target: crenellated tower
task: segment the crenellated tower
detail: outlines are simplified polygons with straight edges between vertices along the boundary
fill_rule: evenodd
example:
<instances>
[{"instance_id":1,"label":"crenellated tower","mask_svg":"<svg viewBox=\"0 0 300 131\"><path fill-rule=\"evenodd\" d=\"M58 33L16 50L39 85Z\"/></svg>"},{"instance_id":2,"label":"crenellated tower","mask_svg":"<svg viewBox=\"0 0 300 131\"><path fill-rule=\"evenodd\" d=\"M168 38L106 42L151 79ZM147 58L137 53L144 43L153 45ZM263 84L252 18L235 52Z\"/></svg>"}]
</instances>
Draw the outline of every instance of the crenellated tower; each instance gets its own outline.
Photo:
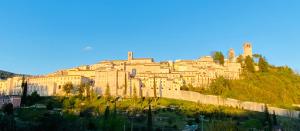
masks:
<instances>
[{"instance_id":1,"label":"crenellated tower","mask_svg":"<svg viewBox=\"0 0 300 131\"><path fill-rule=\"evenodd\" d=\"M243 56L245 58L248 56L252 57L253 55L252 51L252 47L251 43L247 42L245 42L243 46L244 53Z\"/></svg>"}]
</instances>

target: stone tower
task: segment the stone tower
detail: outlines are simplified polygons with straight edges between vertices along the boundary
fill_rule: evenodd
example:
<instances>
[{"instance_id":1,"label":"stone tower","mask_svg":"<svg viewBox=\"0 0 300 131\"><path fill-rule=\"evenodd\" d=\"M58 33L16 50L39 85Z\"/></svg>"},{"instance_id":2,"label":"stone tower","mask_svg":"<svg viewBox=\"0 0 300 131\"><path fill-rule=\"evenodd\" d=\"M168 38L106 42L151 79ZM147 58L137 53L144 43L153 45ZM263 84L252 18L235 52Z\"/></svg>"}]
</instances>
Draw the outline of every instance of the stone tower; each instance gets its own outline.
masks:
<instances>
[{"instance_id":1,"label":"stone tower","mask_svg":"<svg viewBox=\"0 0 300 131\"><path fill-rule=\"evenodd\" d=\"M228 53L228 59L230 62L234 62L235 56L235 52L233 48L231 48Z\"/></svg>"},{"instance_id":2,"label":"stone tower","mask_svg":"<svg viewBox=\"0 0 300 131\"><path fill-rule=\"evenodd\" d=\"M251 43L247 42L245 44L244 42L243 48L244 52L243 57L246 58L248 56L252 57L253 55L252 51L252 47Z\"/></svg>"},{"instance_id":3,"label":"stone tower","mask_svg":"<svg viewBox=\"0 0 300 131\"><path fill-rule=\"evenodd\" d=\"M128 61L134 60L133 59L133 52L129 51L128 54Z\"/></svg>"}]
</instances>

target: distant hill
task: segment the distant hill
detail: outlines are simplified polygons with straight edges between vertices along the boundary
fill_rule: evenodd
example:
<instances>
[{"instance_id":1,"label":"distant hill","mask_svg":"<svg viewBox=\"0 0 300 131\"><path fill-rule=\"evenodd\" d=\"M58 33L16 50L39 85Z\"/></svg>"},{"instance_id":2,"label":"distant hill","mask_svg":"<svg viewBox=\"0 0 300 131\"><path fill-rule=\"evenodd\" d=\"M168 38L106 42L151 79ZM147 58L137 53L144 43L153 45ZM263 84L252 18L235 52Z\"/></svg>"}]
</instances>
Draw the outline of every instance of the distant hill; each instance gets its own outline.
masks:
<instances>
[{"instance_id":1,"label":"distant hill","mask_svg":"<svg viewBox=\"0 0 300 131\"><path fill-rule=\"evenodd\" d=\"M6 79L10 77L12 77L16 75L17 74L6 71L0 70L0 79Z\"/></svg>"},{"instance_id":2,"label":"distant hill","mask_svg":"<svg viewBox=\"0 0 300 131\"><path fill-rule=\"evenodd\" d=\"M26 76L30 76L28 75L22 74L18 74L6 71L0 70L0 79L2 79L3 80L4 79L5 81L5 79L16 76L24 76L22 75Z\"/></svg>"}]
</instances>

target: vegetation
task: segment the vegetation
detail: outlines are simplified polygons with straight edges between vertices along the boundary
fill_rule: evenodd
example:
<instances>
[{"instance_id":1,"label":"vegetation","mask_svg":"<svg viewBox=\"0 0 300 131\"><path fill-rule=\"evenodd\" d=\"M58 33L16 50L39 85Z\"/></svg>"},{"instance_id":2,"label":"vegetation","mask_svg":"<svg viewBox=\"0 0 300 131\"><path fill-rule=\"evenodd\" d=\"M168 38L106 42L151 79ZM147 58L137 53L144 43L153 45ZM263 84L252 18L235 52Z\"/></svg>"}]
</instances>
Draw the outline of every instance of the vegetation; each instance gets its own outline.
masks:
<instances>
[{"instance_id":1,"label":"vegetation","mask_svg":"<svg viewBox=\"0 0 300 131\"><path fill-rule=\"evenodd\" d=\"M220 51L215 51L217 52L213 52L212 56L215 62L221 65L224 65L225 60L223 59L225 58L222 52Z\"/></svg>"},{"instance_id":2,"label":"vegetation","mask_svg":"<svg viewBox=\"0 0 300 131\"><path fill-rule=\"evenodd\" d=\"M5 79L15 76L16 74L9 72L0 70L0 79Z\"/></svg>"},{"instance_id":3,"label":"vegetation","mask_svg":"<svg viewBox=\"0 0 300 131\"><path fill-rule=\"evenodd\" d=\"M298 109L291 106L294 104L300 104L300 76L296 73L290 68L285 66L281 67L276 67L268 64L265 58L260 55L256 56L259 58L258 63L255 63L251 57L247 57L244 61L241 57L240 59L243 66L243 72L238 80L229 80L222 77L217 78L211 83L210 87L206 89L199 87L188 87L188 89L183 88L181 89L199 92L205 94L209 94L220 95L227 98L234 98L240 100L257 102L270 104L274 106L285 108L291 108ZM255 71L254 66L258 65L259 70Z\"/></svg>"},{"instance_id":4,"label":"vegetation","mask_svg":"<svg viewBox=\"0 0 300 131\"><path fill-rule=\"evenodd\" d=\"M23 75L22 82L21 86L22 90L21 105L22 106L24 106L26 103L27 98L27 94L28 86L27 81L25 81L25 77Z\"/></svg>"},{"instance_id":5,"label":"vegetation","mask_svg":"<svg viewBox=\"0 0 300 131\"><path fill-rule=\"evenodd\" d=\"M70 94L73 89L74 91L74 85L70 82L69 82L64 85L63 86L63 90L68 96Z\"/></svg>"},{"instance_id":6,"label":"vegetation","mask_svg":"<svg viewBox=\"0 0 300 131\"><path fill-rule=\"evenodd\" d=\"M27 76L29 75L17 74L6 71L0 70L0 81L2 79L6 80L5 79L17 76Z\"/></svg>"}]
</instances>

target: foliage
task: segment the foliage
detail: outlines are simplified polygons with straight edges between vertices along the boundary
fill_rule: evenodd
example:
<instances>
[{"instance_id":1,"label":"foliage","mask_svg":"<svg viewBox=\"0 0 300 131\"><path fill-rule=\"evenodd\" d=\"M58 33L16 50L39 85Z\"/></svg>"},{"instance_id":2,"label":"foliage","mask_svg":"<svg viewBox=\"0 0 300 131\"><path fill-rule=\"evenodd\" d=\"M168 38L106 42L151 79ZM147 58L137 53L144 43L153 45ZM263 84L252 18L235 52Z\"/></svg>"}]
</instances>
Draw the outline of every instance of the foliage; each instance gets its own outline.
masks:
<instances>
[{"instance_id":1,"label":"foliage","mask_svg":"<svg viewBox=\"0 0 300 131\"><path fill-rule=\"evenodd\" d=\"M51 101L49 101L46 106L47 110L53 110L54 109L54 105L52 104L55 104Z\"/></svg>"},{"instance_id":2,"label":"foliage","mask_svg":"<svg viewBox=\"0 0 300 131\"><path fill-rule=\"evenodd\" d=\"M217 95L222 95L224 91L230 89L230 84L229 80L228 80L221 76L222 77L219 77L213 81L214 82L210 85L209 89L212 94Z\"/></svg>"},{"instance_id":3,"label":"foliage","mask_svg":"<svg viewBox=\"0 0 300 131\"><path fill-rule=\"evenodd\" d=\"M22 89L21 104L21 106L25 106L25 105L27 101L26 100L27 96L28 84L26 80L25 82L25 78L23 75L21 87Z\"/></svg>"},{"instance_id":4,"label":"foliage","mask_svg":"<svg viewBox=\"0 0 300 131\"><path fill-rule=\"evenodd\" d=\"M259 57L259 61L258 64L260 72L268 72L269 65L268 64L268 63L265 58L261 57Z\"/></svg>"},{"instance_id":5,"label":"foliage","mask_svg":"<svg viewBox=\"0 0 300 131\"><path fill-rule=\"evenodd\" d=\"M79 96L82 97L84 92L85 92L87 85L84 83L82 83L82 85L81 83L77 89Z\"/></svg>"},{"instance_id":6,"label":"foliage","mask_svg":"<svg viewBox=\"0 0 300 131\"><path fill-rule=\"evenodd\" d=\"M15 74L10 72L0 70L0 79L5 79L15 76Z\"/></svg>"},{"instance_id":7,"label":"foliage","mask_svg":"<svg viewBox=\"0 0 300 131\"><path fill-rule=\"evenodd\" d=\"M259 72L251 73L245 72L241 75L241 79L235 80L228 80L221 78L216 79L211 83L210 88L206 89L189 88L190 91L194 91L199 92L205 94L211 94L220 95L227 98L232 98L244 101L250 101L270 104L274 106L285 108L291 108L293 104L300 104L300 77L298 74L294 73L292 69L287 67L280 67L268 66L268 72L263 72L265 73Z\"/></svg>"},{"instance_id":8,"label":"foliage","mask_svg":"<svg viewBox=\"0 0 300 131\"><path fill-rule=\"evenodd\" d=\"M156 81L156 77L154 75L154 81L153 85L154 83L153 88L154 98L157 98L157 88Z\"/></svg>"},{"instance_id":9,"label":"foliage","mask_svg":"<svg viewBox=\"0 0 300 131\"><path fill-rule=\"evenodd\" d=\"M152 117L152 113L151 106L149 103L149 107L147 115L147 129L148 131L152 131L153 130Z\"/></svg>"},{"instance_id":10,"label":"foliage","mask_svg":"<svg viewBox=\"0 0 300 131\"><path fill-rule=\"evenodd\" d=\"M264 113L265 118L264 123L267 129L267 130L271 131L272 129L272 120L270 115L269 112L267 105L266 104L264 110L265 108Z\"/></svg>"},{"instance_id":11,"label":"foliage","mask_svg":"<svg viewBox=\"0 0 300 131\"><path fill-rule=\"evenodd\" d=\"M137 90L135 85L134 84L133 91L133 98L134 100L137 99Z\"/></svg>"},{"instance_id":12,"label":"foliage","mask_svg":"<svg viewBox=\"0 0 300 131\"><path fill-rule=\"evenodd\" d=\"M74 91L74 86L71 82L67 82L67 83L63 85L63 90L68 96L70 94L73 89Z\"/></svg>"},{"instance_id":13,"label":"foliage","mask_svg":"<svg viewBox=\"0 0 300 131\"><path fill-rule=\"evenodd\" d=\"M273 111L272 117L273 121L273 125L276 125L274 126L278 125L277 117L275 113L275 111Z\"/></svg>"},{"instance_id":14,"label":"foliage","mask_svg":"<svg viewBox=\"0 0 300 131\"><path fill-rule=\"evenodd\" d=\"M0 130L3 131L16 131L16 121L14 119L13 115L5 115L2 117L0 117Z\"/></svg>"},{"instance_id":15,"label":"foliage","mask_svg":"<svg viewBox=\"0 0 300 131\"><path fill-rule=\"evenodd\" d=\"M2 107L2 111L7 115L13 115L13 110L14 112L13 105L12 103L5 103Z\"/></svg>"},{"instance_id":16,"label":"foliage","mask_svg":"<svg viewBox=\"0 0 300 131\"><path fill-rule=\"evenodd\" d=\"M225 58L222 52L220 51L215 51L217 52L213 52L212 56L215 62L221 65L224 65L225 60L224 62L224 60Z\"/></svg>"},{"instance_id":17,"label":"foliage","mask_svg":"<svg viewBox=\"0 0 300 131\"><path fill-rule=\"evenodd\" d=\"M245 59L245 69L249 72L254 73L255 72L254 63L253 59L249 56L248 55Z\"/></svg>"},{"instance_id":18,"label":"foliage","mask_svg":"<svg viewBox=\"0 0 300 131\"><path fill-rule=\"evenodd\" d=\"M41 100L41 98L39 94L38 95L37 91L33 91L35 92L32 92L32 94L28 96L27 96L26 100L27 98L26 105L32 106L31 105L37 104L36 103Z\"/></svg>"},{"instance_id":19,"label":"foliage","mask_svg":"<svg viewBox=\"0 0 300 131\"><path fill-rule=\"evenodd\" d=\"M105 97L109 98L111 96L110 91L110 87L108 83L106 87L105 94L104 93Z\"/></svg>"}]
</instances>

